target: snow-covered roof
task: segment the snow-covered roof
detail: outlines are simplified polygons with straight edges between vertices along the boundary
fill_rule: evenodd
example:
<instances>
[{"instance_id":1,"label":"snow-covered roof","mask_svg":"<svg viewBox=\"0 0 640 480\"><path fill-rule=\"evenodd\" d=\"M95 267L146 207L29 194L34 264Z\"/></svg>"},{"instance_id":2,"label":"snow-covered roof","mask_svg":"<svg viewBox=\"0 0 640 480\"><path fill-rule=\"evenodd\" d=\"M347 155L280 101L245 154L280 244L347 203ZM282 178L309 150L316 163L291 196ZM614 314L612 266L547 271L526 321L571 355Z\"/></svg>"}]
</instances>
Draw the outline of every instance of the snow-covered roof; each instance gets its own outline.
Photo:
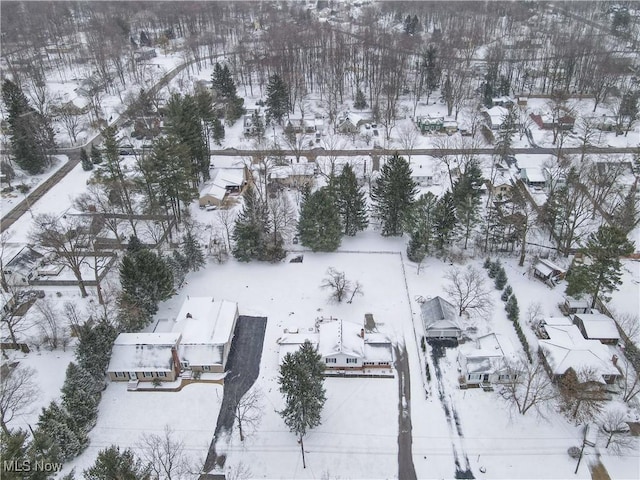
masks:
<instances>
[{"instance_id":1,"label":"snow-covered roof","mask_svg":"<svg viewBox=\"0 0 640 480\"><path fill-rule=\"evenodd\" d=\"M521 171L521 177L526 179L530 182L541 183L547 182L545 177L542 168L530 167L528 168L523 168Z\"/></svg>"},{"instance_id":2,"label":"snow-covered roof","mask_svg":"<svg viewBox=\"0 0 640 480\"><path fill-rule=\"evenodd\" d=\"M578 299L575 298L570 296L566 296L565 298L565 302L569 309L570 308L575 308L586 309L590 308L590 303L585 299L584 298Z\"/></svg>"},{"instance_id":3,"label":"snow-covered roof","mask_svg":"<svg viewBox=\"0 0 640 480\"><path fill-rule=\"evenodd\" d=\"M460 361L465 363L467 373L492 373L502 371L506 369L509 362L513 362L517 359L516 352L511 341L502 334L491 333L478 338L475 342L465 344L459 347L459 355Z\"/></svg>"},{"instance_id":4,"label":"snow-covered roof","mask_svg":"<svg viewBox=\"0 0 640 480\"><path fill-rule=\"evenodd\" d=\"M244 161L241 157L221 155L211 155L210 158L210 165L209 163L211 169L215 168L220 169L227 168L231 168L235 169L244 167L245 165Z\"/></svg>"},{"instance_id":5,"label":"snow-covered roof","mask_svg":"<svg viewBox=\"0 0 640 480\"><path fill-rule=\"evenodd\" d=\"M490 118L492 124L498 126L502 124L509 113L508 109L504 107L500 106L495 106L486 110L486 111Z\"/></svg>"},{"instance_id":6,"label":"snow-covered roof","mask_svg":"<svg viewBox=\"0 0 640 480\"><path fill-rule=\"evenodd\" d=\"M319 353L324 357L338 354L342 354L357 357L364 357L364 339L361 335L362 325L338 319L331 319L321 322L318 327L319 335Z\"/></svg>"},{"instance_id":7,"label":"snow-covered roof","mask_svg":"<svg viewBox=\"0 0 640 480\"><path fill-rule=\"evenodd\" d=\"M14 245L13 248L9 248L5 247L6 251L3 251L3 267L6 271L27 272L33 269L44 256L44 255L29 246L20 246Z\"/></svg>"},{"instance_id":8,"label":"snow-covered roof","mask_svg":"<svg viewBox=\"0 0 640 480\"><path fill-rule=\"evenodd\" d=\"M580 320L589 339L613 339L617 340L620 338L618 330L613 319L601 313L596 313L594 314L576 314L575 318Z\"/></svg>"},{"instance_id":9,"label":"snow-covered roof","mask_svg":"<svg viewBox=\"0 0 640 480\"><path fill-rule=\"evenodd\" d=\"M181 347L188 344L211 345L222 345L230 341L237 316L237 303L226 300L216 300L212 297L187 297L179 311L173 331L182 334Z\"/></svg>"},{"instance_id":10,"label":"snow-covered roof","mask_svg":"<svg viewBox=\"0 0 640 480\"><path fill-rule=\"evenodd\" d=\"M554 326L569 326L574 324L571 321L568 317L548 317L543 320L543 324L545 325Z\"/></svg>"},{"instance_id":11,"label":"snow-covered roof","mask_svg":"<svg viewBox=\"0 0 640 480\"><path fill-rule=\"evenodd\" d=\"M153 371L163 371L168 372L172 370L173 362L172 350L180 340L180 333L122 333L115 339L108 368L108 372Z\"/></svg>"},{"instance_id":12,"label":"snow-covered roof","mask_svg":"<svg viewBox=\"0 0 640 480\"><path fill-rule=\"evenodd\" d=\"M200 193L201 197L208 195L221 201L224 199L228 187L241 187L244 183L244 167L242 168L218 168L213 170L210 181Z\"/></svg>"},{"instance_id":13,"label":"snow-covered roof","mask_svg":"<svg viewBox=\"0 0 640 480\"><path fill-rule=\"evenodd\" d=\"M301 163L295 163L288 165L272 167L269 172L271 178L276 179L283 179L288 178L292 176L313 176L315 171L316 166L315 163L305 162Z\"/></svg>"},{"instance_id":14,"label":"snow-covered roof","mask_svg":"<svg viewBox=\"0 0 640 480\"><path fill-rule=\"evenodd\" d=\"M545 357L550 368L555 375L564 375L570 367L580 376L585 369L591 370L601 375L619 375L619 371L614 365L608 348L597 340L588 340L584 338L579 330L575 325L565 326L553 326L549 325L544 328L549 336L549 340L540 340L539 345ZM597 380L603 381L602 377Z\"/></svg>"},{"instance_id":15,"label":"snow-covered roof","mask_svg":"<svg viewBox=\"0 0 640 480\"><path fill-rule=\"evenodd\" d=\"M421 308L421 314L424 325L426 329L455 329L460 330L458 319L457 312L454 306L439 296L433 298L422 303Z\"/></svg>"}]
</instances>

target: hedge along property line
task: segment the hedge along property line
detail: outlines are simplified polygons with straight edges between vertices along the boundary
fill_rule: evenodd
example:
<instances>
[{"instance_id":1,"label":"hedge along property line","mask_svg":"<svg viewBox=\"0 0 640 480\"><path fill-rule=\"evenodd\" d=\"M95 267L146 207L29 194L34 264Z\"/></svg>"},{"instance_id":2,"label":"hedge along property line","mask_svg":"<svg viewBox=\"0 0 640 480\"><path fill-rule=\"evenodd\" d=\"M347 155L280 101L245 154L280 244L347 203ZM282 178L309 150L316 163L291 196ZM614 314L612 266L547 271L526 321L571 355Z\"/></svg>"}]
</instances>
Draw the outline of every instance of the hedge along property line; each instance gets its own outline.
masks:
<instances>
[{"instance_id":1,"label":"hedge along property line","mask_svg":"<svg viewBox=\"0 0 640 480\"><path fill-rule=\"evenodd\" d=\"M508 318L513 324L517 335L523 347L528 360L532 364L532 359L528 342L519 322L519 308L516 296L512 293L512 289L508 283L505 287L506 280L503 284L502 278L506 278L506 273L498 260L492 262L488 257L484 262L483 266L487 271L489 277L495 280L495 285L497 290L504 290L501 298L505 303L505 308Z\"/></svg>"}]
</instances>

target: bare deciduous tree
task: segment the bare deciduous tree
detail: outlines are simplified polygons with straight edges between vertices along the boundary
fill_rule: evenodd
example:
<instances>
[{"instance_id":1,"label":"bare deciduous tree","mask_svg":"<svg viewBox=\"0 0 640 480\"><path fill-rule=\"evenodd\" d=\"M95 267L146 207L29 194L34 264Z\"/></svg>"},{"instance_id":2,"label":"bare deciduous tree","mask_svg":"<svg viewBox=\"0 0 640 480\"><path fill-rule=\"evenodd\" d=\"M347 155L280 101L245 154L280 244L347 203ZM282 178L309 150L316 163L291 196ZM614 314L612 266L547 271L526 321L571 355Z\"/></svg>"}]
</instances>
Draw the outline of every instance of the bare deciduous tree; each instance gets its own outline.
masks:
<instances>
[{"instance_id":1,"label":"bare deciduous tree","mask_svg":"<svg viewBox=\"0 0 640 480\"><path fill-rule=\"evenodd\" d=\"M444 290L457 307L460 316L472 310L482 315L488 313L491 309L493 304L490 295L490 290L486 287L485 276L483 272L470 265L466 269L461 269L455 266L447 272L445 277L450 283L445 286Z\"/></svg>"},{"instance_id":2,"label":"bare deciduous tree","mask_svg":"<svg viewBox=\"0 0 640 480\"><path fill-rule=\"evenodd\" d=\"M50 299L41 299L35 303L35 308L38 313L38 317L37 324L41 331L42 335L42 342L48 345L52 350L61 347L65 349L69 342L70 338L69 331L60 321L60 313Z\"/></svg>"},{"instance_id":3,"label":"bare deciduous tree","mask_svg":"<svg viewBox=\"0 0 640 480\"><path fill-rule=\"evenodd\" d=\"M629 435L629 427L626 422L627 414L623 409L614 407L605 411L602 415L599 424L600 430L607 439L605 449L611 447L611 451L616 455L620 455L628 451L637 450L637 443L634 438Z\"/></svg>"},{"instance_id":4,"label":"bare deciduous tree","mask_svg":"<svg viewBox=\"0 0 640 480\"><path fill-rule=\"evenodd\" d=\"M406 155L410 163L411 158L411 154L416 145L419 133L416 127L411 123L407 123L398 129L398 141L400 146L407 152Z\"/></svg>"},{"instance_id":5,"label":"bare deciduous tree","mask_svg":"<svg viewBox=\"0 0 640 480\"><path fill-rule=\"evenodd\" d=\"M537 325L544 317L544 313L542 303L538 301L535 301L530 303L528 307L526 312L528 325L533 327Z\"/></svg>"},{"instance_id":6,"label":"bare deciduous tree","mask_svg":"<svg viewBox=\"0 0 640 480\"><path fill-rule=\"evenodd\" d=\"M138 446L141 453L141 457L149 466L154 478L162 478L167 480L184 478L184 476L190 472L189 463L184 451L184 442L176 439L172 430L167 424L162 435L152 434L143 434Z\"/></svg>"},{"instance_id":7,"label":"bare deciduous tree","mask_svg":"<svg viewBox=\"0 0 640 480\"><path fill-rule=\"evenodd\" d=\"M0 426L5 433L9 434L8 423L17 415L29 413L29 407L36 399L40 392L33 379L36 372L33 368L26 366L18 366L14 368L3 365L0 369Z\"/></svg>"},{"instance_id":8,"label":"bare deciduous tree","mask_svg":"<svg viewBox=\"0 0 640 480\"><path fill-rule=\"evenodd\" d=\"M356 294L362 294L362 288L359 282L356 282L355 287L351 281L347 279L345 273L339 271L332 267L327 270L327 276L323 280L320 287L324 289L329 289L331 292L331 298L339 303L349 295L351 294L349 302L350 304Z\"/></svg>"},{"instance_id":9,"label":"bare deciduous tree","mask_svg":"<svg viewBox=\"0 0 640 480\"><path fill-rule=\"evenodd\" d=\"M559 383L560 399L561 399L560 410L566 413L569 418L578 424L584 423L589 421L600 414L607 399L607 395L604 387L601 381L601 375L594 369L589 367L585 367L576 372L572 367L566 371Z\"/></svg>"},{"instance_id":10,"label":"bare deciduous tree","mask_svg":"<svg viewBox=\"0 0 640 480\"><path fill-rule=\"evenodd\" d=\"M247 436L252 434L256 430L260 423L262 418L264 409L262 403L263 393L256 387L254 387L247 392L236 402L236 406L234 410L234 415L239 433L240 439L243 442Z\"/></svg>"},{"instance_id":11,"label":"bare deciduous tree","mask_svg":"<svg viewBox=\"0 0 640 480\"><path fill-rule=\"evenodd\" d=\"M225 476L226 479L233 480L248 480L252 475L250 468L242 462L234 465L230 465L227 469Z\"/></svg>"},{"instance_id":12,"label":"bare deciduous tree","mask_svg":"<svg viewBox=\"0 0 640 480\"><path fill-rule=\"evenodd\" d=\"M555 398L557 394L550 377L545 370L541 361L537 356L531 364L526 358L522 358L515 362L508 364L507 369L508 374L512 380L504 385L501 391L502 397L521 414L525 415L529 410L533 409L540 415L542 415L542 410L549 405L549 402Z\"/></svg>"}]
</instances>

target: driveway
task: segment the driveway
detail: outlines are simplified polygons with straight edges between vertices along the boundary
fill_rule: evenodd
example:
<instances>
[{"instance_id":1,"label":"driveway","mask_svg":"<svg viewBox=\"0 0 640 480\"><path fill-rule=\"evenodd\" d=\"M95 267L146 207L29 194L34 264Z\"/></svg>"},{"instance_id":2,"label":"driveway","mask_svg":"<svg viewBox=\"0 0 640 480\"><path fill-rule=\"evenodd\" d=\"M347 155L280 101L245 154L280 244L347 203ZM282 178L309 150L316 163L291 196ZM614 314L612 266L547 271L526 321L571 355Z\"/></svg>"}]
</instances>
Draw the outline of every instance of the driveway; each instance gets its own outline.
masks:
<instances>
[{"instance_id":1,"label":"driveway","mask_svg":"<svg viewBox=\"0 0 640 480\"><path fill-rule=\"evenodd\" d=\"M398 456L398 478L405 480L412 480L417 478L412 455L412 428L410 408L410 377L406 346L399 347L395 345L396 368L398 375L399 403L398 406L399 411Z\"/></svg>"},{"instance_id":2,"label":"driveway","mask_svg":"<svg viewBox=\"0 0 640 480\"><path fill-rule=\"evenodd\" d=\"M263 347L267 318L259 317L239 316L236 326L226 367L227 374L224 381L223 398L214 436L210 446L204 466L203 471L208 473L216 466L223 467L226 459L225 455L217 455L215 449L216 442L222 435L232 430L234 421L234 412L238 401L251 388L258 376Z\"/></svg>"}]
</instances>

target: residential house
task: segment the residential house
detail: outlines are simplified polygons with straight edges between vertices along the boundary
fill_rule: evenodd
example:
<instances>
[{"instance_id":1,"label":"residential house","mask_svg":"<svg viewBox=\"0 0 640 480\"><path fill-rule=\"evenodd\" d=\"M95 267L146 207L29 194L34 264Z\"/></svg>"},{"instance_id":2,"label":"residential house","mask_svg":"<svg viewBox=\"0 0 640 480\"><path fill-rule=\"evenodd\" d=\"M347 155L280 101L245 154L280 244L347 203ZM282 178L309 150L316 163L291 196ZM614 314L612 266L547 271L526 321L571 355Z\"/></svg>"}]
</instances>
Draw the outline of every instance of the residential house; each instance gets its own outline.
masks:
<instances>
[{"instance_id":1,"label":"residential house","mask_svg":"<svg viewBox=\"0 0 640 480\"><path fill-rule=\"evenodd\" d=\"M612 318L600 313L580 313L574 315L573 322L581 332L585 339L597 340L604 344L612 345L616 345L620 339L620 336L615 322Z\"/></svg>"},{"instance_id":2,"label":"residential house","mask_svg":"<svg viewBox=\"0 0 640 480\"><path fill-rule=\"evenodd\" d=\"M295 353L306 340L316 347L329 374L336 370L355 373L367 369L390 368L393 362L393 356L390 342L387 337L381 334L372 332L366 332L363 324L332 318L321 318L316 321L315 327L304 331L297 329L286 329L284 335L278 339L280 362L282 362L288 353Z\"/></svg>"},{"instance_id":3,"label":"residential house","mask_svg":"<svg viewBox=\"0 0 640 480\"><path fill-rule=\"evenodd\" d=\"M444 131L447 135L451 135L457 132L458 130L458 125L457 121L453 120L445 120L443 123L443 127L442 127Z\"/></svg>"},{"instance_id":4,"label":"residential house","mask_svg":"<svg viewBox=\"0 0 640 480\"><path fill-rule=\"evenodd\" d=\"M595 381L599 383L613 384L621 376L620 371L616 368L617 356L610 351L609 347L596 340L586 340L576 325L561 326L546 325L545 329L550 339L539 340L539 354L548 373L554 381L559 381L571 368L577 375L580 382ZM590 374L595 374L595 379Z\"/></svg>"},{"instance_id":5,"label":"residential house","mask_svg":"<svg viewBox=\"0 0 640 480\"><path fill-rule=\"evenodd\" d=\"M212 297L188 297L183 303L172 331L180 334L181 340L178 349L180 367L185 370L204 372L224 373L236 323L239 315L237 303L225 300L216 300Z\"/></svg>"},{"instance_id":6,"label":"residential house","mask_svg":"<svg viewBox=\"0 0 640 480\"><path fill-rule=\"evenodd\" d=\"M454 306L439 296L434 297L434 298L427 300L421 304L421 316L425 332L426 339L445 339L458 340L461 338L462 332L460 325L458 313Z\"/></svg>"},{"instance_id":7,"label":"residential house","mask_svg":"<svg viewBox=\"0 0 640 480\"><path fill-rule=\"evenodd\" d=\"M114 342L110 360L107 371L111 381L125 381L134 380L150 382L158 379L162 381L173 381L177 379L180 371L180 364L177 351L180 340L180 333L175 332L171 333L120 333Z\"/></svg>"},{"instance_id":8,"label":"residential house","mask_svg":"<svg viewBox=\"0 0 640 480\"><path fill-rule=\"evenodd\" d=\"M140 61L144 61L149 60L156 57L157 55L156 50L153 48L140 48L134 52L134 60L139 62Z\"/></svg>"},{"instance_id":9,"label":"residential house","mask_svg":"<svg viewBox=\"0 0 640 480\"><path fill-rule=\"evenodd\" d=\"M500 199L507 197L511 192L513 188L513 183L511 178L507 175L503 174L498 174L492 183L492 181L487 179L487 185L493 196Z\"/></svg>"},{"instance_id":10,"label":"residential house","mask_svg":"<svg viewBox=\"0 0 640 480\"><path fill-rule=\"evenodd\" d=\"M3 253L2 265L4 277L8 284L14 286L25 286L30 284L32 280L35 280L38 274L38 269L44 265L45 256L32 247L16 244L6 244Z\"/></svg>"},{"instance_id":11,"label":"residential house","mask_svg":"<svg viewBox=\"0 0 640 480\"><path fill-rule=\"evenodd\" d=\"M501 334L491 333L477 338L474 342L465 343L459 347L458 362L460 366L461 380L466 385L473 385L503 383L515 380L518 374L513 370L517 360L516 351L508 338Z\"/></svg>"},{"instance_id":12,"label":"residential house","mask_svg":"<svg viewBox=\"0 0 640 480\"><path fill-rule=\"evenodd\" d=\"M430 133L434 133L442 131L444 127L444 117L433 117L428 115L426 116L420 116L416 117L416 125L422 134Z\"/></svg>"},{"instance_id":13,"label":"residential house","mask_svg":"<svg viewBox=\"0 0 640 480\"><path fill-rule=\"evenodd\" d=\"M585 298L579 299L570 296L566 296L563 303L561 308L565 314L575 314L582 313L580 314L591 313L590 304Z\"/></svg>"},{"instance_id":14,"label":"residential house","mask_svg":"<svg viewBox=\"0 0 640 480\"><path fill-rule=\"evenodd\" d=\"M350 114L348 114L338 119L337 132L345 134L356 134L359 130L358 121L356 117Z\"/></svg>"},{"instance_id":15,"label":"residential house","mask_svg":"<svg viewBox=\"0 0 640 480\"><path fill-rule=\"evenodd\" d=\"M539 338L545 339L549 339L549 335L546 329L548 326L552 327L561 326L565 327L568 326L572 326L573 324L570 318L564 317L548 317L540 321L536 328L536 332Z\"/></svg>"},{"instance_id":16,"label":"residential house","mask_svg":"<svg viewBox=\"0 0 640 480\"><path fill-rule=\"evenodd\" d=\"M315 163L291 163L293 164L273 167L269 171L269 175L270 185L298 188L306 186L312 186L315 178L315 173L317 167Z\"/></svg>"},{"instance_id":17,"label":"residential house","mask_svg":"<svg viewBox=\"0 0 640 480\"><path fill-rule=\"evenodd\" d=\"M439 185L441 182L441 173L437 165L437 161L432 157L416 157L416 159L411 162L411 174L412 180L422 186L428 186Z\"/></svg>"},{"instance_id":18,"label":"residential house","mask_svg":"<svg viewBox=\"0 0 640 480\"><path fill-rule=\"evenodd\" d=\"M202 208L210 205L217 206L223 205L226 201L229 195L234 194L241 193L248 183L250 177L246 167L240 168L222 168L214 169L208 183L200 193L199 204Z\"/></svg>"},{"instance_id":19,"label":"residential house","mask_svg":"<svg viewBox=\"0 0 640 480\"><path fill-rule=\"evenodd\" d=\"M547 259L539 259L533 267L533 272L535 277L543 281L551 286L555 286L556 283L564 278L566 274L566 270Z\"/></svg>"},{"instance_id":20,"label":"residential house","mask_svg":"<svg viewBox=\"0 0 640 480\"><path fill-rule=\"evenodd\" d=\"M532 188L545 188L547 181L543 172L541 168L530 167L528 168L522 168L520 171L520 176L523 182Z\"/></svg>"},{"instance_id":21,"label":"residential house","mask_svg":"<svg viewBox=\"0 0 640 480\"><path fill-rule=\"evenodd\" d=\"M504 123L506 119L509 114L509 110L502 106L496 106L485 110L484 114L487 125L491 130L499 130L503 128Z\"/></svg>"},{"instance_id":22,"label":"residential house","mask_svg":"<svg viewBox=\"0 0 640 480\"><path fill-rule=\"evenodd\" d=\"M508 96L502 96L500 97L496 97L492 98L492 105L493 107L498 106L507 108L511 108L515 103L514 99Z\"/></svg>"},{"instance_id":23,"label":"residential house","mask_svg":"<svg viewBox=\"0 0 640 480\"><path fill-rule=\"evenodd\" d=\"M570 130L574 128L575 118L571 116L567 115L562 116L556 119L553 115L547 113L543 114L537 114L533 113L529 116L540 129L551 130L558 128L562 130Z\"/></svg>"}]
</instances>

